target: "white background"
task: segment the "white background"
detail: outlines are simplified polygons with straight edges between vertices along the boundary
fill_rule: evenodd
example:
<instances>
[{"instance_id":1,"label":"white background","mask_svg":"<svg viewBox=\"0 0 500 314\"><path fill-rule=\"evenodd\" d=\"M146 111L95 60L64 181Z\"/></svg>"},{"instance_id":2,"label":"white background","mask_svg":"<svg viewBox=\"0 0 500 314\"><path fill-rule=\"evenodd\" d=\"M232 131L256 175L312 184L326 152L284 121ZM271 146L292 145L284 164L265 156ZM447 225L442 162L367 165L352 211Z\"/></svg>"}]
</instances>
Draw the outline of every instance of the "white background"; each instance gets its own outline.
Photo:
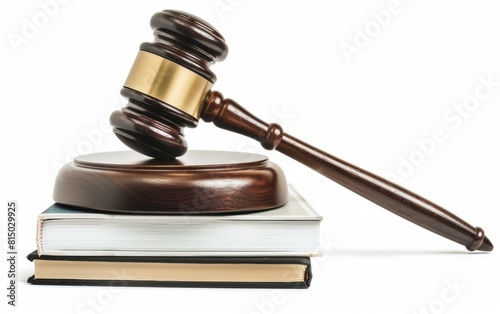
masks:
<instances>
[{"instance_id":1,"label":"white background","mask_svg":"<svg viewBox=\"0 0 500 314\"><path fill-rule=\"evenodd\" d=\"M0 82L2 98L1 199L1 222L0 305L10 313L46 312L59 313L467 313L500 313L498 296L500 277L498 252L472 255L459 245L420 228L376 206L279 153L264 151L254 142L202 122L198 128L186 131L190 148L259 152L267 155L283 168L289 180L324 217L321 240L326 255L314 261L312 286L307 290L282 290L71 287L30 286L25 283L34 269L24 257L35 248L36 215L52 203L52 189L57 169L76 154L127 149L113 135L106 124L110 113L124 104L119 92L141 43L152 40L149 17L162 9L180 9L197 15L213 24L224 36L231 50L227 59L211 68L219 76L215 88L264 120L278 122L289 133L350 162L385 177L397 175L398 182L457 214L470 223L483 227L494 244L500 243L499 203L498 198L500 114L500 51L498 1L439 1L421 0L379 1L255 1L233 0L187 1L69 1L48 7L41 4L49 0L3 1L0 8ZM7 200L18 200L18 307L7 306L6 219ZM490 90L483 85L483 80L491 80ZM35 18L35 29L25 30ZM350 47L350 55L340 47ZM428 140L438 133L433 143Z\"/></svg>"}]
</instances>

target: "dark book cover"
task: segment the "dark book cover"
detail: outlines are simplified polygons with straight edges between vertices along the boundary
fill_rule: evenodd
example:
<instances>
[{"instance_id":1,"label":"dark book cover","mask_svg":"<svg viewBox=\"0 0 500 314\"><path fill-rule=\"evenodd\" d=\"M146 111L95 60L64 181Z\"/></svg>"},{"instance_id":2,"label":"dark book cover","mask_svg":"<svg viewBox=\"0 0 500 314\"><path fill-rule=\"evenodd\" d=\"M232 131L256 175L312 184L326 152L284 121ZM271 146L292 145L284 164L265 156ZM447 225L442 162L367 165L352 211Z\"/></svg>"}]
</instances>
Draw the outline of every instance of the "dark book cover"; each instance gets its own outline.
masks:
<instances>
[{"instance_id":1,"label":"dark book cover","mask_svg":"<svg viewBox=\"0 0 500 314\"><path fill-rule=\"evenodd\" d=\"M274 281L253 281L216 280L212 281L200 280L143 280L139 277L133 280L121 279L119 277L99 279L65 278L36 278L37 267L35 264L35 274L28 279L28 283L40 285L63 285L86 286L95 286L170 287L231 288L277 288L304 289L309 287L312 279L311 261L309 257L290 257L286 256L256 257L247 257L225 256L221 257L209 256L205 257L199 256L176 256L172 257L158 256L147 256L147 257L135 256L39 256L35 250L27 257L30 261L34 262L38 260L59 262L63 261L74 262L88 262L91 267L95 262L96 268L99 262L106 262L117 263L123 267L127 267L127 263L144 263L144 267L147 268L149 264L194 264L198 265L219 264L223 265L254 264L264 267L267 265L297 265L304 268L302 279L291 281L284 280ZM253 276L250 272L248 276Z\"/></svg>"}]
</instances>

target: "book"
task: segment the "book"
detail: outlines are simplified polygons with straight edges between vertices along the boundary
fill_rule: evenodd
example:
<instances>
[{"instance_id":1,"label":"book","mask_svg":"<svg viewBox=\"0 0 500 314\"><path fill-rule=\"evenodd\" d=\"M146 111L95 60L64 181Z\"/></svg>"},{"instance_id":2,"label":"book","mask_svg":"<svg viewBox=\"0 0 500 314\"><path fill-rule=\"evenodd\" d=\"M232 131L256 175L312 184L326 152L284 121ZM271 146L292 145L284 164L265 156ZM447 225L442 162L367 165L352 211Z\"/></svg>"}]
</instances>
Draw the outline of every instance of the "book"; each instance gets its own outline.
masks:
<instances>
[{"instance_id":1,"label":"book","mask_svg":"<svg viewBox=\"0 0 500 314\"><path fill-rule=\"evenodd\" d=\"M34 275L28 279L28 283L43 285L74 285L97 286L142 286L165 287L200 287L223 288L309 288L312 278L310 257L285 257L281 256L261 257L183 257L103 256L39 256L35 250L27 258L34 263Z\"/></svg>"},{"instance_id":2,"label":"book","mask_svg":"<svg viewBox=\"0 0 500 314\"><path fill-rule=\"evenodd\" d=\"M37 235L37 250L39 255L72 256L284 256L315 256L320 254L319 234L322 217L290 186L288 203L278 208L245 214L223 215L169 215L125 214L107 213L55 203L38 216Z\"/></svg>"}]
</instances>

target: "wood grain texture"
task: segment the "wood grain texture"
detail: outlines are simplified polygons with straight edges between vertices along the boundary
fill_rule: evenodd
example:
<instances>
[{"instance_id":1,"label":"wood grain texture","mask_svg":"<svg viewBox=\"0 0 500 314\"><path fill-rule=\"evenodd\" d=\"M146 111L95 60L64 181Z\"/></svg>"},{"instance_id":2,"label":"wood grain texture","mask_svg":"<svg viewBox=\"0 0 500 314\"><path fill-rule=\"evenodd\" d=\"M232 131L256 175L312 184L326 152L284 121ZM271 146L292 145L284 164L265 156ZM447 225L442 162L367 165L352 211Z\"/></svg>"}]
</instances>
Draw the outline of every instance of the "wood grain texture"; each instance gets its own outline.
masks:
<instances>
[{"instance_id":1,"label":"wood grain texture","mask_svg":"<svg viewBox=\"0 0 500 314\"><path fill-rule=\"evenodd\" d=\"M470 251L478 250L487 251L493 250L493 243L486 237L482 228L473 226L436 204L400 186L323 151L284 132L280 126L274 123L268 124L255 117L231 99L224 99L221 93L213 91L208 99L201 117L208 122L212 122L218 127L250 137L260 142L264 148L277 150L305 165L337 183L380 206L426 229L465 246Z\"/></svg>"},{"instance_id":2,"label":"wood grain texture","mask_svg":"<svg viewBox=\"0 0 500 314\"><path fill-rule=\"evenodd\" d=\"M53 198L55 202L97 210L126 213L173 214L191 215L196 214L233 213L265 210L283 205L288 199L288 194L286 178L280 167L269 161L267 157L256 154L229 152L203 151L191 151L181 158L168 161L148 158L133 151L124 151L84 155L65 165L59 172L55 182Z\"/></svg>"},{"instance_id":3,"label":"wood grain texture","mask_svg":"<svg viewBox=\"0 0 500 314\"><path fill-rule=\"evenodd\" d=\"M268 124L252 115L233 100L224 98L220 92L211 91L202 105L201 118L207 122L212 122L218 127L250 137L260 142L264 148L277 150L283 153L378 205L420 226L465 246L469 250L491 251L494 247L481 228L474 227L443 208L404 188L336 157L285 133L279 125L274 123ZM172 158L182 155L187 146L179 145L176 140L183 139L182 130L183 126L195 126L198 121L179 120L180 115L173 109L159 110L155 108L171 108L157 100L135 95L129 95L129 106L112 114L111 123L117 136L134 150L159 159ZM155 42L142 47L155 47L163 51L162 56L175 62L212 80L216 77L211 75L207 67L216 61L224 59L227 53L223 37L208 23L192 15L175 11L163 11L154 17ZM141 119L120 119L133 109L136 104L140 104L140 114L135 115ZM129 138L123 139L123 134L127 134ZM160 55L159 51L148 51Z\"/></svg>"},{"instance_id":4,"label":"wood grain texture","mask_svg":"<svg viewBox=\"0 0 500 314\"><path fill-rule=\"evenodd\" d=\"M182 155L187 151L188 144L184 136L183 127L197 127L198 119L176 108L175 104L167 103L143 93L123 86L121 95L128 99L128 104L123 108L112 113L110 120L114 132L121 141L131 148L148 156L164 159L172 159ZM228 48L224 39L216 29L205 21L193 15L184 12L172 10L164 10L153 15L150 21L150 25L153 30L154 36L154 42L145 42L140 45L140 50L151 53L181 65L211 82L216 83L216 75L208 68L216 62L224 60L228 53ZM148 73L148 77L140 78L140 80L149 81L157 79L157 73Z\"/></svg>"}]
</instances>

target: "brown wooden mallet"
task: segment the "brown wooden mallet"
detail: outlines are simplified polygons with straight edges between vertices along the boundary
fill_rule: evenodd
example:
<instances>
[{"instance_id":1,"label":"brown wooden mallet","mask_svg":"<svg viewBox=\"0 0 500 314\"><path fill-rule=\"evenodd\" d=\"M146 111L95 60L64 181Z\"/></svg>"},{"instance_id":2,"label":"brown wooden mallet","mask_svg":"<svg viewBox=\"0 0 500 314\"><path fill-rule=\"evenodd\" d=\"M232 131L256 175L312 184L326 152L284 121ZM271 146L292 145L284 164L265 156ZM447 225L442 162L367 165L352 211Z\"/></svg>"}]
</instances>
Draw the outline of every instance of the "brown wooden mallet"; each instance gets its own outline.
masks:
<instances>
[{"instance_id":1,"label":"brown wooden mallet","mask_svg":"<svg viewBox=\"0 0 500 314\"><path fill-rule=\"evenodd\" d=\"M465 246L469 250L492 251L493 246L480 227L474 227L448 211L412 192L369 172L342 160L285 133L279 125L274 123L268 124L250 114L233 100L224 98L220 92L210 91L217 78L208 66L225 58L228 51L224 38L209 24L200 18L183 12L166 10L155 14L151 20L155 41L143 43L121 92L128 100L126 107L113 112L110 119L114 132L122 142L138 152L159 159L172 159L182 155L188 150L183 131L183 127L195 127L200 118L217 126L252 138L260 142L265 149L275 149L283 153L380 206L424 228Z\"/></svg>"}]
</instances>

